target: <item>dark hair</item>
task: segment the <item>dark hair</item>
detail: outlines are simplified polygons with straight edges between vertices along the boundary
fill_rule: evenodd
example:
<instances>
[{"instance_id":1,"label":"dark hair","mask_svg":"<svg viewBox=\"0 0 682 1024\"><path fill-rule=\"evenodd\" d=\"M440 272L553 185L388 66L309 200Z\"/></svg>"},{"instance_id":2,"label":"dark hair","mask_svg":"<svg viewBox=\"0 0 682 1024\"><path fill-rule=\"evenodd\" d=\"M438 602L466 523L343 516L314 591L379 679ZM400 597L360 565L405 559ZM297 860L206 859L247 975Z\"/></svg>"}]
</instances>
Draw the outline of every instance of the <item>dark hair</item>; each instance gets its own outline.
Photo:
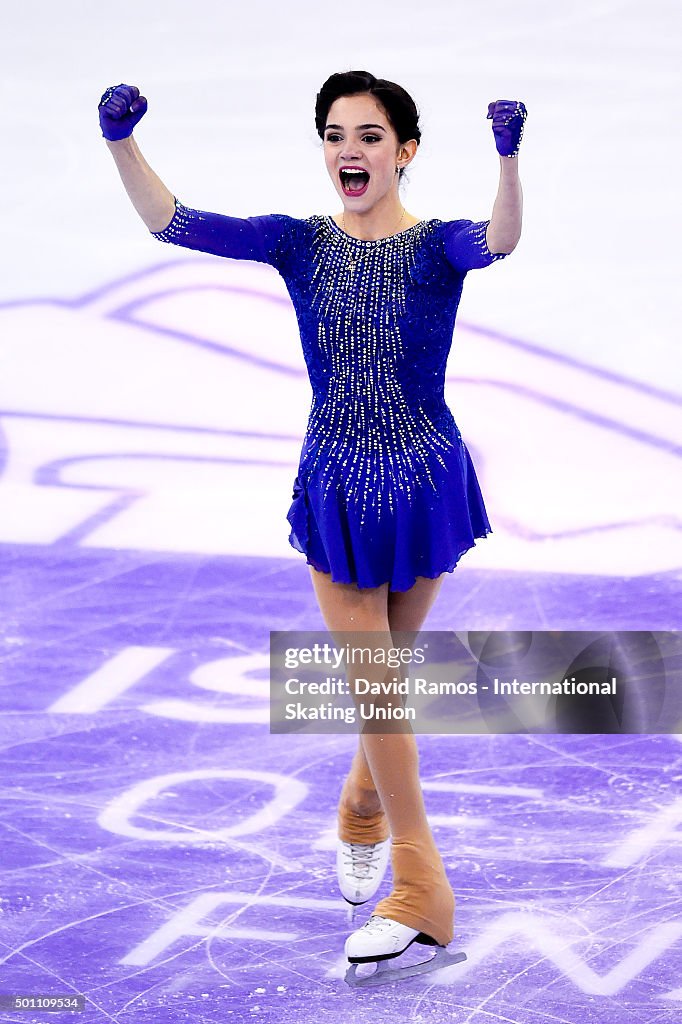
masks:
<instances>
[{"instance_id":1,"label":"dark hair","mask_svg":"<svg viewBox=\"0 0 682 1024\"><path fill-rule=\"evenodd\" d=\"M419 146L421 138L421 132L418 124L419 112L412 98L399 84L383 79L378 79L368 71L349 71L332 74L325 82L317 95L315 110L315 126L320 139L324 139L324 132L328 114L332 105L339 97L363 93L368 93L375 97L385 111L391 125L396 133L400 144L415 138ZM400 168L399 179L403 177L406 168Z\"/></svg>"}]
</instances>

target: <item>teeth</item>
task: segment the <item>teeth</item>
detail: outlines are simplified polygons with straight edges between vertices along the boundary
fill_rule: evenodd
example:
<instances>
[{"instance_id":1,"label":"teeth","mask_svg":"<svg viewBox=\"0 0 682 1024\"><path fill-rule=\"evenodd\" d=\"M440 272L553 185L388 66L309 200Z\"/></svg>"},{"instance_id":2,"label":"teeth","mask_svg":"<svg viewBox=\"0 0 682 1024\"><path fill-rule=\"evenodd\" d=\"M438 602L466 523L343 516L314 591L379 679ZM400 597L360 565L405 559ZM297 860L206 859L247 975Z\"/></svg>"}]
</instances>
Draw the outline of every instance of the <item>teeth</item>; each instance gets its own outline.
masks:
<instances>
[{"instance_id":1,"label":"teeth","mask_svg":"<svg viewBox=\"0 0 682 1024\"><path fill-rule=\"evenodd\" d=\"M349 167L340 169L340 179L343 187L346 192L358 192L363 190L355 188L351 189L350 184L350 178L353 176L366 178L369 182L369 172L368 172L361 168L354 168Z\"/></svg>"}]
</instances>

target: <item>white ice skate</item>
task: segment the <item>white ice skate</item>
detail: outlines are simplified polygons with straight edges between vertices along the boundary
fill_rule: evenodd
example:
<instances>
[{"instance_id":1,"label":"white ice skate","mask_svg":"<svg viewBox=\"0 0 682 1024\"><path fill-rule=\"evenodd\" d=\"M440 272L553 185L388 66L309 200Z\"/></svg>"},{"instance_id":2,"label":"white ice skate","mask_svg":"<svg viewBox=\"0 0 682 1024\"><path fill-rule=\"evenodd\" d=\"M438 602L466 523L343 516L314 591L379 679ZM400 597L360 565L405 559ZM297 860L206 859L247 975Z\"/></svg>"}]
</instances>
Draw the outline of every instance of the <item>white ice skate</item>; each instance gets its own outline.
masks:
<instances>
[{"instance_id":1,"label":"white ice skate","mask_svg":"<svg viewBox=\"0 0 682 1024\"><path fill-rule=\"evenodd\" d=\"M339 839L337 843L337 874L340 890L345 900L354 907L365 903L376 893L386 872L390 854L390 837L385 840L374 844L365 844L345 842Z\"/></svg>"},{"instance_id":2,"label":"white ice skate","mask_svg":"<svg viewBox=\"0 0 682 1024\"><path fill-rule=\"evenodd\" d=\"M372 916L363 927L351 934L346 941L345 952L350 963L344 979L350 987L364 987L384 984L431 972L466 960L466 954L461 951L455 953L423 933L393 920L379 916ZM428 960L407 966L391 968L388 962L404 953L413 942L437 947L435 955ZM357 975L357 965L376 962L376 969L373 973L362 976Z\"/></svg>"}]
</instances>

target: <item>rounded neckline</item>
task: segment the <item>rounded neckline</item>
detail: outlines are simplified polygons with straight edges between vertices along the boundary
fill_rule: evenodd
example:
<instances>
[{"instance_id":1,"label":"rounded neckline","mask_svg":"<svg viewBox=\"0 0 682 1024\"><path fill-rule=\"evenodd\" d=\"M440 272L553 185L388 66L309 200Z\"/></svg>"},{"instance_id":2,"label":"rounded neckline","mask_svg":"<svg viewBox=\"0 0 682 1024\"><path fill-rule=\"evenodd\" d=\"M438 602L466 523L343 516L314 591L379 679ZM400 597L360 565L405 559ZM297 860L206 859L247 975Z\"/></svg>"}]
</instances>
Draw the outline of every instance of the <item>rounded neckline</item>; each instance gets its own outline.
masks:
<instances>
[{"instance_id":1,"label":"rounded neckline","mask_svg":"<svg viewBox=\"0 0 682 1024\"><path fill-rule=\"evenodd\" d=\"M326 215L326 219L339 234L353 241L368 244L375 244L395 238L408 232L421 225L426 223L426 219L421 220L394 234L377 239L360 239L345 232L335 221L331 215Z\"/></svg>"}]
</instances>

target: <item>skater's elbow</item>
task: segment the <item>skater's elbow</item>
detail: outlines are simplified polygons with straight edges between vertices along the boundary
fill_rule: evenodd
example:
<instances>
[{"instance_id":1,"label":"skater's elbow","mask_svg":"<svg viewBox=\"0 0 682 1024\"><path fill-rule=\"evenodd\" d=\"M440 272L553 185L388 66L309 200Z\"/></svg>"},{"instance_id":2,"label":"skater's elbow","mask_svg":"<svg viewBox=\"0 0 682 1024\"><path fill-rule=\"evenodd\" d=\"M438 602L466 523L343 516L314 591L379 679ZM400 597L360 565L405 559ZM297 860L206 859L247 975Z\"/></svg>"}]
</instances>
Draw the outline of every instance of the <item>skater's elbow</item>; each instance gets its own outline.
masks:
<instances>
[{"instance_id":1,"label":"skater's elbow","mask_svg":"<svg viewBox=\"0 0 682 1024\"><path fill-rule=\"evenodd\" d=\"M517 246L520 239L520 231L512 234L506 234L497 231L489 224L486 231L486 244L490 253L494 255L503 254L507 255L513 252Z\"/></svg>"},{"instance_id":2,"label":"skater's elbow","mask_svg":"<svg viewBox=\"0 0 682 1024\"><path fill-rule=\"evenodd\" d=\"M175 216L176 210L176 202L175 197L171 195L166 201L152 212L143 214L139 209L138 211L150 233L157 235L164 232L171 224Z\"/></svg>"}]
</instances>

